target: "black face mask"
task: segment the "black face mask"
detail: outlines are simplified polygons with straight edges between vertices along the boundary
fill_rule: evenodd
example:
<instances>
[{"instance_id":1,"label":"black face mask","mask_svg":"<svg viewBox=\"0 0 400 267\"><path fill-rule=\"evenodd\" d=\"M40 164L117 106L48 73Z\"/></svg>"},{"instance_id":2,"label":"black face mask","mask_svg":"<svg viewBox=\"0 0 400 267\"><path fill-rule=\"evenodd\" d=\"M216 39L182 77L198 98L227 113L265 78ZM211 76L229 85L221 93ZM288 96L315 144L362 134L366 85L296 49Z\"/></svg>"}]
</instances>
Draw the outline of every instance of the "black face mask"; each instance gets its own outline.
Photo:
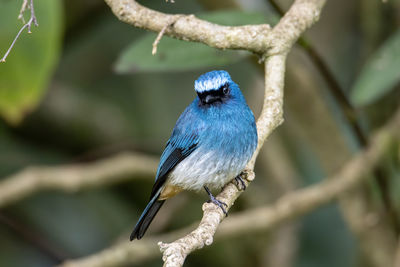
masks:
<instances>
[{"instance_id":1,"label":"black face mask","mask_svg":"<svg viewBox=\"0 0 400 267\"><path fill-rule=\"evenodd\" d=\"M216 90L210 90L205 92L199 93L198 94L200 100L203 105L209 105L217 102L221 103L225 101L229 96L229 92L230 92L228 84L225 84Z\"/></svg>"}]
</instances>

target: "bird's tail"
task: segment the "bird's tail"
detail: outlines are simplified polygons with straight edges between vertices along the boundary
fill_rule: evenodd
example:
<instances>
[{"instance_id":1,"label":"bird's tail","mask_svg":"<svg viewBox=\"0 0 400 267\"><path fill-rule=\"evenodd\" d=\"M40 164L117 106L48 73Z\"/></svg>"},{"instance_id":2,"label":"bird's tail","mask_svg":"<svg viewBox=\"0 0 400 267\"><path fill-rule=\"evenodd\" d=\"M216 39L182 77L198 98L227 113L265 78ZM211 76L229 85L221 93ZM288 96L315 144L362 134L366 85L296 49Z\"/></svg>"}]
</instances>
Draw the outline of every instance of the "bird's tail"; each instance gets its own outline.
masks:
<instances>
[{"instance_id":1,"label":"bird's tail","mask_svg":"<svg viewBox=\"0 0 400 267\"><path fill-rule=\"evenodd\" d=\"M158 200L160 193L156 194L155 194L146 207L138 221L132 233L131 234L130 239L131 241L135 239L141 239L157 213L165 201L166 200Z\"/></svg>"}]
</instances>

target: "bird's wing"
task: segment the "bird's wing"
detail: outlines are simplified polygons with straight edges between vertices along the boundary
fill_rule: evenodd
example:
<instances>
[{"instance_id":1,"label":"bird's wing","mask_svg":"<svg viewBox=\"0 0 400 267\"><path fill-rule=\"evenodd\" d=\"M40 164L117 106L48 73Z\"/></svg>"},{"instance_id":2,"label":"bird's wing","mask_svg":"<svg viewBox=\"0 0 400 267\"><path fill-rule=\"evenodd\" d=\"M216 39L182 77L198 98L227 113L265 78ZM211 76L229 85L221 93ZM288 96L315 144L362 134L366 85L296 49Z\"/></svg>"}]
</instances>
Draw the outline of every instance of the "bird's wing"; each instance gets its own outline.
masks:
<instances>
[{"instance_id":1,"label":"bird's wing","mask_svg":"<svg viewBox=\"0 0 400 267\"><path fill-rule=\"evenodd\" d=\"M192 133L190 134L173 134L168 141L165 149L161 157L160 162L157 173L155 183L152 188L151 197L152 198L164 184L170 172L173 168L192 153L197 147L199 140L198 136Z\"/></svg>"},{"instance_id":2,"label":"bird's wing","mask_svg":"<svg viewBox=\"0 0 400 267\"><path fill-rule=\"evenodd\" d=\"M190 134L187 130L189 127L184 123L179 123L179 119L176 127L175 127L171 137L168 141L165 149L161 157L159 166L157 171L156 180L152 190L150 200L147 206L143 212L132 233L130 238L131 242L134 238L141 239L155 216L161 207L165 200L159 200L160 190L165 183L169 173L176 165L192 153L197 147L198 143L198 135Z\"/></svg>"}]
</instances>

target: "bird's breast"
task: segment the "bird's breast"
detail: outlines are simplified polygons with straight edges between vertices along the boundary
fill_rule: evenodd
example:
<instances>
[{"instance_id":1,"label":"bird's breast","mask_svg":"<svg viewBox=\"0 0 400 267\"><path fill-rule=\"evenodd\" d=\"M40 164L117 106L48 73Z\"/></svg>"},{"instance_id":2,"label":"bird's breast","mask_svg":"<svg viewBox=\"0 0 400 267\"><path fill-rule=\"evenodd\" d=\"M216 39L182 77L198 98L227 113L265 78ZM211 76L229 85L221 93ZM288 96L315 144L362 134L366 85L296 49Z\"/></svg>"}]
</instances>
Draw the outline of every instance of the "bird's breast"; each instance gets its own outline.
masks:
<instances>
[{"instance_id":1,"label":"bird's breast","mask_svg":"<svg viewBox=\"0 0 400 267\"><path fill-rule=\"evenodd\" d=\"M209 139L200 141L198 148L171 171L167 184L172 184L183 188L187 190L201 190L204 185L214 188L220 188L236 176L242 171L249 160L253 152L252 148L246 140L247 136L233 135L225 136L221 134L213 138L209 137Z\"/></svg>"},{"instance_id":2,"label":"bird's breast","mask_svg":"<svg viewBox=\"0 0 400 267\"><path fill-rule=\"evenodd\" d=\"M250 159L255 149L257 141L257 135L255 127L254 118L250 110L247 106L227 106L224 108L222 106L204 110L191 110L191 116L189 122L189 129L197 129L194 133L198 138L198 143L196 148L188 157L183 160L171 171L165 184L177 186L186 190L201 190L204 184L211 188L220 188L236 176L243 170Z\"/></svg>"}]
</instances>

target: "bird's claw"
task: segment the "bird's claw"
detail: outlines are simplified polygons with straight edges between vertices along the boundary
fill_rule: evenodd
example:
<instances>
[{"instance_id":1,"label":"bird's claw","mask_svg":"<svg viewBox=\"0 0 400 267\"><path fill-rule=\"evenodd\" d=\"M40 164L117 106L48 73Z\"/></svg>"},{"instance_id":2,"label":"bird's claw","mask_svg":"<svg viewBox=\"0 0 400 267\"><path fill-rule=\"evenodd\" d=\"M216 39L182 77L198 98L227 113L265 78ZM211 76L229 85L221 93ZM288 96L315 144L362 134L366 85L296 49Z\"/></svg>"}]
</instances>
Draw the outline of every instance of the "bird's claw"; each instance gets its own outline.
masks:
<instances>
[{"instance_id":1,"label":"bird's claw","mask_svg":"<svg viewBox=\"0 0 400 267\"><path fill-rule=\"evenodd\" d=\"M204 187L205 189L210 198L207 202L208 203L212 203L218 206L223 212L227 217L229 215L224 207L224 205L227 209L228 205L227 204L219 200L213 196L209 189L205 186Z\"/></svg>"},{"instance_id":2,"label":"bird's claw","mask_svg":"<svg viewBox=\"0 0 400 267\"><path fill-rule=\"evenodd\" d=\"M228 216L228 214L225 208L224 207L224 206L227 207L229 206L225 203L217 199L214 196L210 196L210 200L207 201L207 203L212 203L216 205L220 208L221 208L221 209L226 216Z\"/></svg>"},{"instance_id":3,"label":"bird's claw","mask_svg":"<svg viewBox=\"0 0 400 267\"><path fill-rule=\"evenodd\" d=\"M247 187L245 182L241 176L241 174L239 174L239 175L235 177L236 184L239 190L244 190L242 191L246 190Z\"/></svg>"}]
</instances>

